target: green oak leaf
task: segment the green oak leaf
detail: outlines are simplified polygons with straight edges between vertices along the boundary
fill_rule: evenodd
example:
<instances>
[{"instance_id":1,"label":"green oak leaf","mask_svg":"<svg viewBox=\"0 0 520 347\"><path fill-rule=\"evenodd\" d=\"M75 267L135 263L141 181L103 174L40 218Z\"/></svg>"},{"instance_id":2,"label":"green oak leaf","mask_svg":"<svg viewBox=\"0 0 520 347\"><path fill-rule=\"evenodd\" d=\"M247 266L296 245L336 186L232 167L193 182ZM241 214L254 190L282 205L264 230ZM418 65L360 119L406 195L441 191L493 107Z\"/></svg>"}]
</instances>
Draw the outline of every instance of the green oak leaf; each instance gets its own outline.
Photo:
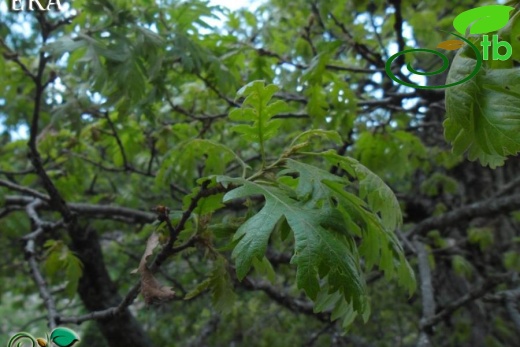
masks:
<instances>
[{"instance_id":1,"label":"green oak leaf","mask_svg":"<svg viewBox=\"0 0 520 347\"><path fill-rule=\"evenodd\" d=\"M263 81L253 81L241 88L237 93L237 97L245 97L241 108L233 109L229 114L229 119L240 122L244 122L244 124L237 125L232 128L233 131L241 133L248 140L254 142L261 143L275 136L281 123L281 120L271 119L277 114L287 110L287 106L285 102L280 100L274 102L270 102L273 95L279 88L273 84L265 86Z\"/></svg>"},{"instance_id":2,"label":"green oak leaf","mask_svg":"<svg viewBox=\"0 0 520 347\"><path fill-rule=\"evenodd\" d=\"M342 178L332 174L327 171L314 166L290 159L287 159L286 164L288 169L280 171L279 176L291 173L298 173L300 178L295 191L300 201L304 201L306 207L332 207L333 203L329 198L330 196L330 192L327 186L323 182L323 180L327 180L337 182L342 182L345 186L346 181Z\"/></svg>"},{"instance_id":3,"label":"green oak leaf","mask_svg":"<svg viewBox=\"0 0 520 347\"><path fill-rule=\"evenodd\" d=\"M446 90L446 118L444 122L445 136L448 141L452 143L454 154L461 154L467 151L469 160L479 159L482 164L494 168L503 164L508 155L516 155L520 150L520 68L510 69L481 69L475 77L466 83L452 87ZM475 60L463 54L457 54L453 62L447 79L447 83L458 80L474 68Z\"/></svg>"},{"instance_id":4,"label":"green oak leaf","mask_svg":"<svg viewBox=\"0 0 520 347\"><path fill-rule=\"evenodd\" d=\"M359 181L359 192L360 198L366 200L370 209L374 212L380 214L381 223L383 227L390 231L394 230L401 225L403 219L398 200L393 192L380 177L367 168L354 158L339 155L334 151L330 150L319 154L333 165L338 165Z\"/></svg>"},{"instance_id":5,"label":"green oak leaf","mask_svg":"<svg viewBox=\"0 0 520 347\"><path fill-rule=\"evenodd\" d=\"M245 180L219 176L218 181L225 183L230 183L241 186L227 193L224 197L224 202L235 199L256 195L263 195L266 201L264 207L255 215L247 220L237 231L235 238L239 241L231 256L235 259L237 275L240 281L246 276L253 263L254 258L261 261L265 253L270 236L279 220L284 216L293 232L295 240L295 251L290 263L297 265L297 272L296 276L298 288L303 289L311 299L315 300L321 290L320 279L326 279L330 288L330 292L338 291L347 301L352 303L355 310L363 315L369 310L365 285L358 260L359 256L353 241L349 234L344 229L344 222L341 215L336 209L324 207L319 209L313 209L309 208L287 195L285 191L279 188Z\"/></svg>"}]
</instances>

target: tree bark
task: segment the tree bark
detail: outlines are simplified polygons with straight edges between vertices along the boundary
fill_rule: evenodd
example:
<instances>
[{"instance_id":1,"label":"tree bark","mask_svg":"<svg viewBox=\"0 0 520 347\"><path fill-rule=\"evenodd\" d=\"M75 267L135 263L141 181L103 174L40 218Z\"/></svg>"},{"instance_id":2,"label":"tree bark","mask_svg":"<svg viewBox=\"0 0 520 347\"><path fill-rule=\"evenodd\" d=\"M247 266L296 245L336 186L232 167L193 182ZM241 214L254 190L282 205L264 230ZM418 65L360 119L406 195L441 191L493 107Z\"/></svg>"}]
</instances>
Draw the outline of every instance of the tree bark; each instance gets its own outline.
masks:
<instances>
[{"instance_id":1,"label":"tree bark","mask_svg":"<svg viewBox=\"0 0 520 347\"><path fill-rule=\"evenodd\" d=\"M122 298L117 292L117 288L111 279L106 268L98 235L95 231L88 227L78 227L75 231L69 233L72 239L72 250L76 252L83 264L83 275L79 281L78 290L80 297L88 311L97 311L116 306L121 302ZM110 347L153 347L152 342L140 324L126 308L122 313L116 316L96 321L97 325Z\"/></svg>"}]
</instances>

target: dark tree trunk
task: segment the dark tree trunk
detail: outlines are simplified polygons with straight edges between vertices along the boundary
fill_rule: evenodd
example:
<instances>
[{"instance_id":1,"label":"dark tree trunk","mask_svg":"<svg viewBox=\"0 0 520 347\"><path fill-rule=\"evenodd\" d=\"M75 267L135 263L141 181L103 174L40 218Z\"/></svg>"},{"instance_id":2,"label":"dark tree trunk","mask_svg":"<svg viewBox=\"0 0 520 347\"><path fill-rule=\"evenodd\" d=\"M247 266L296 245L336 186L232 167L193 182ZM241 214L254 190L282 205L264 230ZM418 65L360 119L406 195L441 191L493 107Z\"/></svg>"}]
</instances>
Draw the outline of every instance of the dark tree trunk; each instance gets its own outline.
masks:
<instances>
[{"instance_id":1,"label":"dark tree trunk","mask_svg":"<svg viewBox=\"0 0 520 347\"><path fill-rule=\"evenodd\" d=\"M120 303L122 299L118 293L117 288L109 276L104 261L98 235L95 231L87 227L85 229L81 227L74 231L69 233L72 239L72 248L81 260L84 266L83 271L83 275L79 282L78 291L81 298L86 308L90 311L96 311L105 309L116 306ZM117 316L97 321L97 325L110 347L153 347L152 342L142 327L127 309Z\"/></svg>"}]
</instances>

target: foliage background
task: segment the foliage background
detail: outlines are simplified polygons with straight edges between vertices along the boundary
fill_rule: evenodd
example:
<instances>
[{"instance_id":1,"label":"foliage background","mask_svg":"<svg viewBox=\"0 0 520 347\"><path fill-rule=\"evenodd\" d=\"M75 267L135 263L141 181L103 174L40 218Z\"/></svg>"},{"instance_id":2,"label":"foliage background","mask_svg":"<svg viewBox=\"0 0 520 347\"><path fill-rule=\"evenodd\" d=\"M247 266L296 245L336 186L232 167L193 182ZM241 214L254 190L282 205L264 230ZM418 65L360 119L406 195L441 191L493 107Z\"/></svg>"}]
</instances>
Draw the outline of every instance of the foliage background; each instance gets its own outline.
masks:
<instances>
[{"instance_id":1,"label":"foliage background","mask_svg":"<svg viewBox=\"0 0 520 347\"><path fill-rule=\"evenodd\" d=\"M26 13L0 12L0 118L4 126L0 138L0 290L0 344L7 344L8 336L23 330L42 337L53 325L64 324L80 332L83 345L187 346L515 346L520 330L518 275L520 260L518 252L518 160L502 141L501 134L489 137L489 148L472 138L478 150L470 151L469 160L460 147L454 152L444 137L445 91L406 88L393 83L384 73L385 60L395 52L414 47L433 47L449 37L455 15L488 2L478 1L289 1L267 0L255 10L230 11L203 1L73 0L62 13ZM479 118L462 109L450 117L469 118L476 134L489 134L489 128L504 127L516 149L519 113L517 93L503 90L502 80L515 87L518 74L515 57L504 66L484 66L498 74L484 91L463 87L452 92L459 105L479 105L481 99L508 96L504 118L497 118L494 107L483 108ZM434 70L438 61L425 54L396 61L397 67L410 60L417 69ZM445 74L419 80L432 85L444 84ZM21 129L28 129L26 138L12 135ZM139 297L139 285L149 290ZM222 17L223 25L211 26ZM274 218L283 212L286 220Z\"/></svg>"}]
</instances>

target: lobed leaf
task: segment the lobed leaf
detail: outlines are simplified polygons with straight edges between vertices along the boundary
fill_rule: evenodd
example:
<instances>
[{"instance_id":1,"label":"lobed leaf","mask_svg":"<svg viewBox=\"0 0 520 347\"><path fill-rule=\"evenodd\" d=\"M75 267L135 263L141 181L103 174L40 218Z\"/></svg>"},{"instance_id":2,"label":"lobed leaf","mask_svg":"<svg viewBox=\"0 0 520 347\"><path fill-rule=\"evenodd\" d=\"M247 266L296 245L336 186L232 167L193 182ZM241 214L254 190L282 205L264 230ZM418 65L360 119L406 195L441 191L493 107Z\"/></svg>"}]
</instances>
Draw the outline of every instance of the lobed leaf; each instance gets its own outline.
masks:
<instances>
[{"instance_id":1,"label":"lobed leaf","mask_svg":"<svg viewBox=\"0 0 520 347\"><path fill-rule=\"evenodd\" d=\"M471 80L463 84L455 86L446 90L446 118L444 122L445 136L448 141L452 143L454 154L461 154L467 151L469 160L479 159L483 165L488 165L493 168L502 165L508 156L517 154L520 150L520 68L510 69L483 69ZM452 64L447 83L458 80L474 66L476 60L462 54L458 54Z\"/></svg>"},{"instance_id":2,"label":"lobed leaf","mask_svg":"<svg viewBox=\"0 0 520 347\"><path fill-rule=\"evenodd\" d=\"M246 221L238 230L234 238L239 241L232 254L236 263L238 279L243 279L247 274L255 257L259 262L263 258L271 233L278 222L283 216L292 230L295 238L295 251L291 263L297 265L297 284L299 288L304 289L308 296L314 300L320 291L320 279L326 278L332 291L338 291L349 301L353 303L355 309L361 312L366 312L368 305L366 299L365 286L360 271L357 252L349 236L345 231L336 211L332 208L311 209L305 206L287 195L285 191L276 187L267 186L245 180L220 176L217 181L241 185L224 195L224 201L262 194L266 200L264 207L255 215Z\"/></svg>"}]
</instances>

